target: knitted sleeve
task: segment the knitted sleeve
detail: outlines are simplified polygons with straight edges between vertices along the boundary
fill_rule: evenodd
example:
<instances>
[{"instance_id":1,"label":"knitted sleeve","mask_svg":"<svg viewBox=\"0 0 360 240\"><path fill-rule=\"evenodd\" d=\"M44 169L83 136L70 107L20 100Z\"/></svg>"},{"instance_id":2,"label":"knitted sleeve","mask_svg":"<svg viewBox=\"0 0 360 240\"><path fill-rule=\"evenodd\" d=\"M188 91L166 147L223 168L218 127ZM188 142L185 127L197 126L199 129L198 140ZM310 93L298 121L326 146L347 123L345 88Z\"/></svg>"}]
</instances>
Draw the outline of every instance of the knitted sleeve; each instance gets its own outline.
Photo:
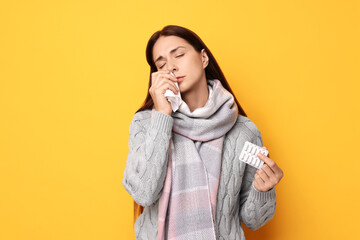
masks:
<instances>
[{"instance_id":1,"label":"knitted sleeve","mask_svg":"<svg viewBox=\"0 0 360 240\"><path fill-rule=\"evenodd\" d=\"M166 173L168 158L168 152L171 135L172 134L173 118L166 114L156 111L151 112L139 112L135 114L129 128L129 151L128 155L122 183L126 190L139 205L144 206L150 206L157 200L160 198L164 183Z\"/></svg>"},{"instance_id":2,"label":"knitted sleeve","mask_svg":"<svg viewBox=\"0 0 360 240\"><path fill-rule=\"evenodd\" d=\"M256 190L253 185L254 177L257 169L247 164L245 170L241 187L240 196L240 219L248 228L252 230L256 230L263 226L271 219L272 219L275 213L276 203L276 198L275 187L265 192L261 192ZM257 145L262 147L263 145L261 134L260 132L254 123L249 121L244 124L255 134L252 142Z\"/></svg>"}]
</instances>

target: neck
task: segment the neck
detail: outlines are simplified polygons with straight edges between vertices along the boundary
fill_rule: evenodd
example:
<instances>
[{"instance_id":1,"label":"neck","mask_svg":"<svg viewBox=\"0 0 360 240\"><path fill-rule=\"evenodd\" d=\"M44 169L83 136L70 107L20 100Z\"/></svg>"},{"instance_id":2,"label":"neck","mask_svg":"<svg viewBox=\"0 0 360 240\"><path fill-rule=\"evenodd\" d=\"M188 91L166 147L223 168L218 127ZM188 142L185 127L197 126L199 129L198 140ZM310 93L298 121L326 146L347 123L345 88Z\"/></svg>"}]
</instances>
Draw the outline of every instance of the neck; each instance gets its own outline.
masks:
<instances>
[{"instance_id":1,"label":"neck","mask_svg":"<svg viewBox=\"0 0 360 240\"><path fill-rule=\"evenodd\" d=\"M200 108L204 106L208 100L209 94L206 78L205 79L205 76L203 80L199 82L198 86L194 87L192 91L185 94L181 96L183 100L188 106L191 112L193 112L195 109Z\"/></svg>"}]
</instances>

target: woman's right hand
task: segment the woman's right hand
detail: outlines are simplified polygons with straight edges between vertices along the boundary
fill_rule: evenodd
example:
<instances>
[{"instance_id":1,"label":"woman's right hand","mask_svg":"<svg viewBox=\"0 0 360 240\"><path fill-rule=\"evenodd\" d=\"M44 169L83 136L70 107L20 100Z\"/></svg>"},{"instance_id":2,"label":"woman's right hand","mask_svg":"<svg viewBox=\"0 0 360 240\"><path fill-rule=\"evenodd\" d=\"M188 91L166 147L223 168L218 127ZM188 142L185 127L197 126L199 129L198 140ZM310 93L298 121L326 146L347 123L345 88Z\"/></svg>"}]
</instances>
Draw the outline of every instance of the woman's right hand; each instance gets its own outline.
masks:
<instances>
[{"instance_id":1,"label":"woman's right hand","mask_svg":"<svg viewBox=\"0 0 360 240\"><path fill-rule=\"evenodd\" d=\"M170 102L167 99L164 95L167 89L173 91L175 95L179 93L177 92L179 91L174 82L177 82L177 78L171 75L170 71L164 70L159 70L161 71L153 72L151 75L151 82L152 84L149 90L149 92L153 100L155 108L158 111L167 114L171 116L172 110Z\"/></svg>"}]
</instances>

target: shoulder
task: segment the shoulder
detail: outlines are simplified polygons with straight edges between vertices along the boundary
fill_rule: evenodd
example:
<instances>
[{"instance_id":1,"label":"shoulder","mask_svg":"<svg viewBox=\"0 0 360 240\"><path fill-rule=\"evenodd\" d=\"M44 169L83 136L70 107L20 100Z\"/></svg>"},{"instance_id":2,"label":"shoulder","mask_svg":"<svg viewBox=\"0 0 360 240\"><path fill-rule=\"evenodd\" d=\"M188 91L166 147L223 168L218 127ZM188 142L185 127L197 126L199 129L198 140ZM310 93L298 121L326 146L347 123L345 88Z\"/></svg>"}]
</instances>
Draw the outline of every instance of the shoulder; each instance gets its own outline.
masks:
<instances>
[{"instance_id":1,"label":"shoulder","mask_svg":"<svg viewBox=\"0 0 360 240\"><path fill-rule=\"evenodd\" d=\"M261 136L261 135L260 131L255 123L249 118L245 116L239 114L236 122L233 127L233 128L235 131L239 131L243 133L246 133L251 138L255 138Z\"/></svg>"},{"instance_id":2,"label":"shoulder","mask_svg":"<svg viewBox=\"0 0 360 240\"><path fill-rule=\"evenodd\" d=\"M146 125L151 122L152 110L144 110L142 111L136 112L133 116L133 117L130 124L130 128L138 127Z\"/></svg>"},{"instance_id":3,"label":"shoulder","mask_svg":"<svg viewBox=\"0 0 360 240\"><path fill-rule=\"evenodd\" d=\"M144 110L142 111L136 112L133 116L133 120L131 121L145 121L150 120L152 112L152 110Z\"/></svg>"}]
</instances>

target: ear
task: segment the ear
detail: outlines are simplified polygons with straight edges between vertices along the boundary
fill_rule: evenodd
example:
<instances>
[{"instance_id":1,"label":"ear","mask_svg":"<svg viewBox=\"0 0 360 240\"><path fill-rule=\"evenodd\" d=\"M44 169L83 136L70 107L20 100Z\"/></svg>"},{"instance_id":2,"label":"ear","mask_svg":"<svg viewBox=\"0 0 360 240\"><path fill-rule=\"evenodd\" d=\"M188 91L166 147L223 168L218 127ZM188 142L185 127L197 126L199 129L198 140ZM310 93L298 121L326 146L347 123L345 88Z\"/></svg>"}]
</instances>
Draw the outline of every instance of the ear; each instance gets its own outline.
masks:
<instances>
[{"instance_id":1,"label":"ear","mask_svg":"<svg viewBox=\"0 0 360 240\"><path fill-rule=\"evenodd\" d=\"M202 48L201 52L201 56L203 67L204 70L208 65L209 59L207 54L204 48L203 50Z\"/></svg>"}]
</instances>

